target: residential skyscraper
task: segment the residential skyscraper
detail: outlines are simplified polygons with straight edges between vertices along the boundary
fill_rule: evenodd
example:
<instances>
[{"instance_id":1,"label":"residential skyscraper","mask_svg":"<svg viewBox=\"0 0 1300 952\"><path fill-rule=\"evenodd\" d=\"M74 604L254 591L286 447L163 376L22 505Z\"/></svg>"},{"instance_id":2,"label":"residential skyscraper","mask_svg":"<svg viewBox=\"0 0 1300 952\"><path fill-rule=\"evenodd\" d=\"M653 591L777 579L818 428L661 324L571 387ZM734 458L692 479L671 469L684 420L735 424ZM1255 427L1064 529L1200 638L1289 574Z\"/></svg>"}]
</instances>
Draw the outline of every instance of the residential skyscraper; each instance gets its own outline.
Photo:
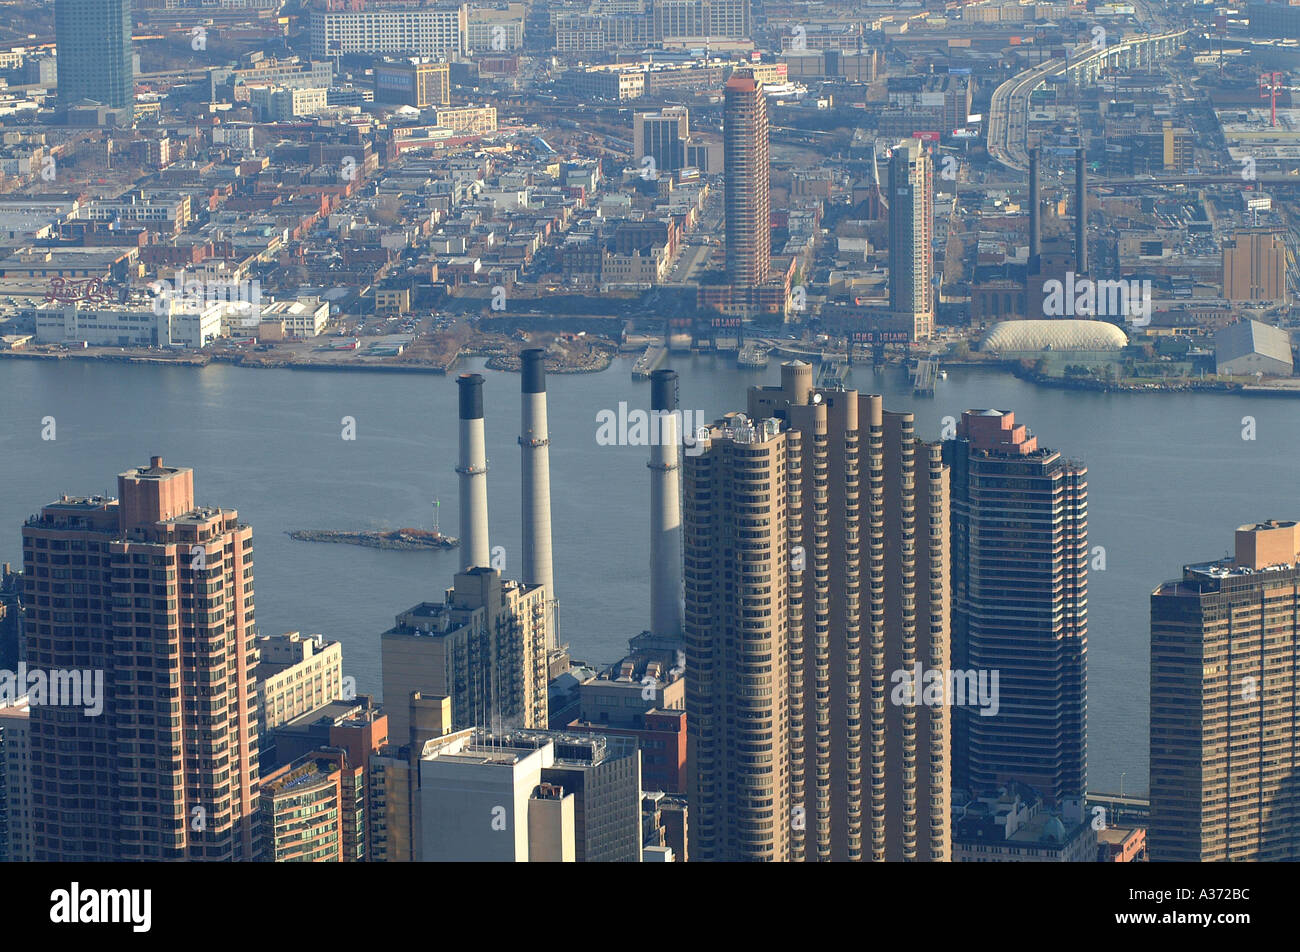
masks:
<instances>
[{"instance_id":1,"label":"residential skyscraper","mask_svg":"<svg viewBox=\"0 0 1300 952\"><path fill-rule=\"evenodd\" d=\"M451 697L452 730L481 726L497 729L516 727L544 729L548 722L546 623L546 591L543 586L502 579L498 570L478 566L457 574L442 603L422 603L397 616L395 626L382 634L381 661L385 702L388 706L392 736L405 739L410 727L406 703L413 691Z\"/></svg>"},{"instance_id":2,"label":"residential skyscraper","mask_svg":"<svg viewBox=\"0 0 1300 952\"><path fill-rule=\"evenodd\" d=\"M64 498L45 507L23 527L27 664L32 670L102 672L102 710L96 717L77 704L33 704L31 712L31 768L34 857L37 861L165 860L256 860L260 853L257 800L259 731L254 666L256 661L251 531L234 510L195 506L192 469L165 467L160 456L149 464L118 475L118 497Z\"/></svg>"},{"instance_id":3,"label":"residential skyscraper","mask_svg":"<svg viewBox=\"0 0 1300 952\"><path fill-rule=\"evenodd\" d=\"M1147 837L1151 861L1294 861L1300 858L1300 797L1294 781L1300 767L1295 702L1300 688L1300 523L1269 521L1236 529L1234 557L1183 566L1182 578L1159 585L1151 595L1150 727L1150 776L1151 816Z\"/></svg>"},{"instance_id":4,"label":"residential skyscraper","mask_svg":"<svg viewBox=\"0 0 1300 952\"><path fill-rule=\"evenodd\" d=\"M0 862L25 862L32 860L33 844L31 815L30 726L30 707L25 696L14 700L0 699Z\"/></svg>"},{"instance_id":5,"label":"residential skyscraper","mask_svg":"<svg viewBox=\"0 0 1300 952\"><path fill-rule=\"evenodd\" d=\"M770 268L770 178L769 133L766 98L761 83L752 76L739 72L726 82L724 93L724 157L726 253L725 268L728 284L748 289L768 280Z\"/></svg>"},{"instance_id":6,"label":"residential skyscraper","mask_svg":"<svg viewBox=\"0 0 1300 952\"><path fill-rule=\"evenodd\" d=\"M912 414L885 413L881 398L844 390L813 389L812 366L796 361L782 366L782 386L751 390L748 413L722 418L684 466L687 713L692 857L707 860L948 860L949 856L949 712L947 706L892 704L888 685L894 672L948 667L948 476L939 445L917 441Z\"/></svg>"},{"instance_id":7,"label":"residential skyscraper","mask_svg":"<svg viewBox=\"0 0 1300 952\"><path fill-rule=\"evenodd\" d=\"M87 99L118 109L133 107L135 100L131 0L55 0L55 27L58 58L58 94L60 107L65 109Z\"/></svg>"},{"instance_id":8,"label":"residential skyscraper","mask_svg":"<svg viewBox=\"0 0 1300 952\"><path fill-rule=\"evenodd\" d=\"M894 148L888 170L889 236L889 301L892 328L907 332L912 340L926 339L934 334L933 252L933 172L931 158L919 139L908 139Z\"/></svg>"},{"instance_id":9,"label":"residential skyscraper","mask_svg":"<svg viewBox=\"0 0 1300 952\"><path fill-rule=\"evenodd\" d=\"M1088 505L1086 465L1044 447L1009 411L975 410L964 412L954 439L944 442L945 460L951 468L952 530L952 629L954 669L999 672L999 713L990 717L968 706L954 711L954 785L975 796L1014 781L1029 785L1051 803L1087 792L1087 683Z\"/></svg>"}]
</instances>

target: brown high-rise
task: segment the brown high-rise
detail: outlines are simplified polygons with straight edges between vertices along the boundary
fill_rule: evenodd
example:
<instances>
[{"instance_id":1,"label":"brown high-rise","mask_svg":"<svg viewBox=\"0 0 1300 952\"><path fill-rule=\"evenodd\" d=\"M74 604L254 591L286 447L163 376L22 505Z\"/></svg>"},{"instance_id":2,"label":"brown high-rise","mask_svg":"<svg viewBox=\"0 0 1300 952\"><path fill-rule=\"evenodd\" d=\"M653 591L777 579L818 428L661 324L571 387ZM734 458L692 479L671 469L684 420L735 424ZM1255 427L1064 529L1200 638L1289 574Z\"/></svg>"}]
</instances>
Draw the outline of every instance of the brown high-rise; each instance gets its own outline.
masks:
<instances>
[{"instance_id":1,"label":"brown high-rise","mask_svg":"<svg viewBox=\"0 0 1300 952\"><path fill-rule=\"evenodd\" d=\"M718 422L684 469L688 744L693 858L721 860L949 860L949 711L947 705L891 705L892 672L948 668L948 476L939 445L916 440L911 414L885 413L880 396L814 388L810 364L784 364L781 387L751 390L748 415L733 414Z\"/></svg>"},{"instance_id":2,"label":"brown high-rise","mask_svg":"<svg viewBox=\"0 0 1300 952\"><path fill-rule=\"evenodd\" d=\"M1300 682L1300 526L1295 522L1269 522L1237 528L1234 558L1184 566L1182 578L1162 584L1151 596L1150 725L1151 818L1147 834L1152 861L1295 861L1300 858L1300 797L1294 781L1300 764L1295 708Z\"/></svg>"},{"instance_id":3,"label":"brown high-rise","mask_svg":"<svg viewBox=\"0 0 1300 952\"><path fill-rule=\"evenodd\" d=\"M32 708L32 787L35 860L253 860L260 857L257 825L258 743L251 531L231 509L195 508L192 469L167 467L155 456L150 464L118 475L118 498L64 498L47 506L23 527L27 663L31 669L103 672L103 711L96 716L78 705L39 705Z\"/></svg>"},{"instance_id":4,"label":"brown high-rise","mask_svg":"<svg viewBox=\"0 0 1300 952\"><path fill-rule=\"evenodd\" d=\"M739 73L726 82L724 93L724 138L726 250L725 265L727 282L734 287L749 289L768 280L770 268L770 182L769 129L766 98L761 83L752 76Z\"/></svg>"}]
</instances>

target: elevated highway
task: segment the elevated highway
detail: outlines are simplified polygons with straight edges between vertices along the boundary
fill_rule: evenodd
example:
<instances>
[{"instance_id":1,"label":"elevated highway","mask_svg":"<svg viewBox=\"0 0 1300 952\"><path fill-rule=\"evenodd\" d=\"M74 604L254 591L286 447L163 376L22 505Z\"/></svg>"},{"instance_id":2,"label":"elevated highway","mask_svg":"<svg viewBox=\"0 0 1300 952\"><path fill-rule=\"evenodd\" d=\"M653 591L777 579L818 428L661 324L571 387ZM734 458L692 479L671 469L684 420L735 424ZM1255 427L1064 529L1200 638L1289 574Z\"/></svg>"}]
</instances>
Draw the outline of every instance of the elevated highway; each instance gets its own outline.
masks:
<instances>
[{"instance_id":1,"label":"elevated highway","mask_svg":"<svg viewBox=\"0 0 1300 952\"><path fill-rule=\"evenodd\" d=\"M1012 171L1023 172L1028 170L1027 137L1030 96L1052 78L1064 76L1068 81L1086 83L1094 82L1106 69L1150 68L1158 61L1175 53L1187 31L1180 30L1156 34L1135 34L1113 42L1107 42L1104 34L1098 34L1098 42L1083 44L1068 51L1066 59L1054 59L1022 71L997 87L991 98L987 139L988 152L995 161Z\"/></svg>"}]
</instances>

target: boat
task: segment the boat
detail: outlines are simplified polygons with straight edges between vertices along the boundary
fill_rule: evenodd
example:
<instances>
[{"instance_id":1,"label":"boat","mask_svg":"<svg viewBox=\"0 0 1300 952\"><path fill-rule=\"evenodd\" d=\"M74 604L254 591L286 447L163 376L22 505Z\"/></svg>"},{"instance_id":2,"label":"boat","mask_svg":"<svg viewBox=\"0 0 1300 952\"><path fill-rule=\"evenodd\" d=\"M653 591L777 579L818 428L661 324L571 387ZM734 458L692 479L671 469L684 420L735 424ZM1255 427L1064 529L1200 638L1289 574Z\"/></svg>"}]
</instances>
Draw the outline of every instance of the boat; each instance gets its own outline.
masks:
<instances>
[{"instance_id":1,"label":"boat","mask_svg":"<svg viewBox=\"0 0 1300 952\"><path fill-rule=\"evenodd\" d=\"M436 530L423 530L411 528L389 530L291 530L286 533L292 538L299 541L339 543L389 550L413 551L455 548L459 543L457 538L444 535Z\"/></svg>"}]
</instances>

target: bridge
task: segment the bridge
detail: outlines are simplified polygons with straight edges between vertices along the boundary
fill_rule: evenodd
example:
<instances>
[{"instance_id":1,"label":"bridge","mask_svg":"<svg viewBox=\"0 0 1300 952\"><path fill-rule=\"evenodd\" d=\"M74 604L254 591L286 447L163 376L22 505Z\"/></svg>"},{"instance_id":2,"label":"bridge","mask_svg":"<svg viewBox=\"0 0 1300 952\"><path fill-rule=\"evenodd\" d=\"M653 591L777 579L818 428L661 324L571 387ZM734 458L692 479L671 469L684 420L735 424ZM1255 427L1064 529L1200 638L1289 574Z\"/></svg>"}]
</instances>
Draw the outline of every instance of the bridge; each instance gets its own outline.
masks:
<instances>
[{"instance_id":1,"label":"bridge","mask_svg":"<svg viewBox=\"0 0 1300 952\"><path fill-rule=\"evenodd\" d=\"M1188 186L1211 185L1229 185L1240 187L1249 185L1300 186L1300 175L1282 174L1262 174L1248 180L1243 179L1240 171L1225 171L1212 173L1165 176L1098 178L1091 179L1090 185L1120 189L1182 185Z\"/></svg>"},{"instance_id":2,"label":"bridge","mask_svg":"<svg viewBox=\"0 0 1300 952\"><path fill-rule=\"evenodd\" d=\"M1011 171L1024 172L1028 169L1027 138L1030 97L1034 91L1056 77L1084 83L1094 82L1106 69L1150 68L1154 63L1175 53L1187 31L1182 30L1155 34L1135 34L1112 43L1104 42L1083 44L1068 51L1066 59L1054 59L1022 71L998 86L991 97L987 141L989 156Z\"/></svg>"}]
</instances>

